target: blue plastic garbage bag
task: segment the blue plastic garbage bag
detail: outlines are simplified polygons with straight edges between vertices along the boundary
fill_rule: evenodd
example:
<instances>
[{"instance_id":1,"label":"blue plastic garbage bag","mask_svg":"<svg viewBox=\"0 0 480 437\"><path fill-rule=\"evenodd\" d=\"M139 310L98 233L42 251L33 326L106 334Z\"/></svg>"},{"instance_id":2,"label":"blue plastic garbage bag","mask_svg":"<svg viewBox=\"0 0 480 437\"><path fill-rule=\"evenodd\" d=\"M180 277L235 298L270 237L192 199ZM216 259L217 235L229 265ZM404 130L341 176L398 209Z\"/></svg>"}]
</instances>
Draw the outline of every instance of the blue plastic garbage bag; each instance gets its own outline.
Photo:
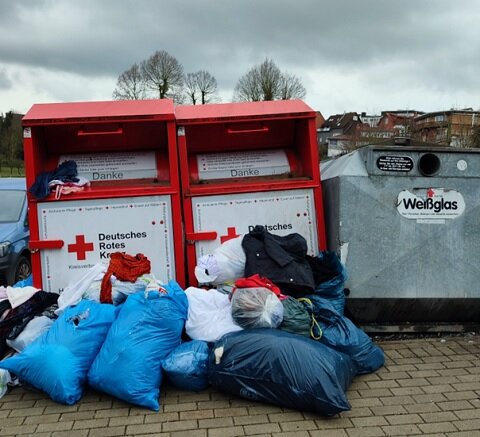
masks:
<instances>
[{"instance_id":1,"label":"blue plastic garbage bag","mask_svg":"<svg viewBox=\"0 0 480 437\"><path fill-rule=\"evenodd\" d=\"M345 299L344 285L347 278L347 273L337 254L332 251L322 251L315 257L307 257L314 274L315 284L315 292L320 296L329 300L339 314L344 315Z\"/></svg>"},{"instance_id":2,"label":"blue plastic garbage bag","mask_svg":"<svg viewBox=\"0 0 480 437\"><path fill-rule=\"evenodd\" d=\"M21 288L29 286L33 286L33 281L31 273L28 277L23 280L19 281L12 286L15 288Z\"/></svg>"},{"instance_id":3,"label":"blue plastic garbage bag","mask_svg":"<svg viewBox=\"0 0 480 437\"><path fill-rule=\"evenodd\" d=\"M135 293L129 296L121 307L118 317L108 333L107 337L88 374L88 384L94 388L128 402L157 411L159 410L159 396L162 377L162 362L181 342L181 336L188 310L188 302L185 293L177 283L173 280L164 286L166 293L156 291Z\"/></svg>"},{"instance_id":4,"label":"blue plastic garbage bag","mask_svg":"<svg viewBox=\"0 0 480 437\"><path fill-rule=\"evenodd\" d=\"M350 356L357 369L357 374L364 374L373 372L384 365L385 359L383 350L371 340L371 338L361 329L356 326L351 320L337 312L331 302L316 295L309 295L299 299L306 307L316 322L312 324L312 336L317 339L322 343L334 349Z\"/></svg>"},{"instance_id":5,"label":"blue plastic garbage bag","mask_svg":"<svg viewBox=\"0 0 480 437\"><path fill-rule=\"evenodd\" d=\"M185 390L200 391L208 387L208 362L209 348L207 342L199 340L194 340L183 343L173 350L165 360L162 365L163 369L171 383L176 387Z\"/></svg>"},{"instance_id":6,"label":"blue plastic garbage bag","mask_svg":"<svg viewBox=\"0 0 480 437\"><path fill-rule=\"evenodd\" d=\"M253 400L275 404L294 409L313 411L328 417L350 409L345 391L349 386L356 371L349 357L309 338L276 329L261 328L242 331L227 334L214 344L209 355L209 382L220 390L235 394Z\"/></svg>"},{"instance_id":7,"label":"blue plastic garbage bag","mask_svg":"<svg viewBox=\"0 0 480 437\"><path fill-rule=\"evenodd\" d=\"M39 337L21 353L0 362L0 368L4 368L17 375L20 379L45 392L55 401L64 404L73 405L81 398L88 371L98 352L116 315L115 306L108 304L103 304L83 299L78 305L67 307L62 315L55 321L50 329Z\"/></svg>"}]
</instances>

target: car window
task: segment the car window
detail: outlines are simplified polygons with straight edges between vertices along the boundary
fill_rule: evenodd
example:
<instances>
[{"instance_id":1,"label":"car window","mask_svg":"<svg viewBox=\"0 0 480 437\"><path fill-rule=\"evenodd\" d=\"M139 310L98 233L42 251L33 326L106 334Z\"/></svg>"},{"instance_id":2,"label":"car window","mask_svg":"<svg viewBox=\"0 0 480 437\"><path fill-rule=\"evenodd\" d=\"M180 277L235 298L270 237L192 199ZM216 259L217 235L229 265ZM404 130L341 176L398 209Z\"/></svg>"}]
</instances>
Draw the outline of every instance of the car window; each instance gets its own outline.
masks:
<instances>
[{"instance_id":1,"label":"car window","mask_svg":"<svg viewBox=\"0 0 480 437\"><path fill-rule=\"evenodd\" d=\"M17 222L20 218L26 195L25 191L19 190L4 190L0 192L0 205L0 222Z\"/></svg>"}]
</instances>

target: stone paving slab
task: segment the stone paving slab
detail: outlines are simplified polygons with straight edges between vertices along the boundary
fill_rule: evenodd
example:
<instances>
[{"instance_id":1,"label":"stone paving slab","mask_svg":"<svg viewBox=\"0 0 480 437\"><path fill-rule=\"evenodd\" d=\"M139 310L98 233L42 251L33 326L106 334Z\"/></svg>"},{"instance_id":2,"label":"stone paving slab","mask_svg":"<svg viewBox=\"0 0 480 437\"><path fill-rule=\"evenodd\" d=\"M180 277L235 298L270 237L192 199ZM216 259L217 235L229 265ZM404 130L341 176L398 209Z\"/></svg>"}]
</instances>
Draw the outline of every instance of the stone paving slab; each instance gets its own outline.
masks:
<instances>
[{"instance_id":1,"label":"stone paving slab","mask_svg":"<svg viewBox=\"0 0 480 437\"><path fill-rule=\"evenodd\" d=\"M42 393L19 388L12 389L0 401L0 436L75 437L142 436L189 437L267 436L322 437L410 436L480 437L480 336L465 335L456 337L447 336L428 339L406 339L394 341L377 341L386 353L386 366L373 374L356 377L347 394L352 407L350 411L342 413L332 418L325 418L317 414L258 403L220 392L212 388L198 393L181 391L169 386L162 387L160 412L154 412L133 406L95 391L88 391L76 406L63 406L52 401Z\"/></svg>"}]
</instances>

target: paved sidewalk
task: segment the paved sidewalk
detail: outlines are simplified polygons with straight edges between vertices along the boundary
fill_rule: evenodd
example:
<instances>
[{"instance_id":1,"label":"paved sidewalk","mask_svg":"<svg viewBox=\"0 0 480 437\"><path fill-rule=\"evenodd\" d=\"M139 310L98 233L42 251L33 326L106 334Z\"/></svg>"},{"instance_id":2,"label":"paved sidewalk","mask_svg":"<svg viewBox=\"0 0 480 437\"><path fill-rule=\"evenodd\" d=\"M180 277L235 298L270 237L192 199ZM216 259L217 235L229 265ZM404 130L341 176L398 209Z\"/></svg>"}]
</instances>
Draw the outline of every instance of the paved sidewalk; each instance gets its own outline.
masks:
<instances>
[{"instance_id":1,"label":"paved sidewalk","mask_svg":"<svg viewBox=\"0 0 480 437\"><path fill-rule=\"evenodd\" d=\"M356 377L347 394L352 406L352 410L333 418L327 419L317 415L249 401L211 389L196 393L179 391L171 387L163 387L161 397L161 412L157 413L134 407L97 392L88 392L77 405L69 407L54 403L43 394L16 388L0 399L0 436L20 435L86 437L129 436L198 436L203 437L252 436L337 437L413 435L431 436L468 437L480 436L480 336L469 336L377 342L384 348L387 358L386 367L373 374Z\"/></svg>"}]
</instances>

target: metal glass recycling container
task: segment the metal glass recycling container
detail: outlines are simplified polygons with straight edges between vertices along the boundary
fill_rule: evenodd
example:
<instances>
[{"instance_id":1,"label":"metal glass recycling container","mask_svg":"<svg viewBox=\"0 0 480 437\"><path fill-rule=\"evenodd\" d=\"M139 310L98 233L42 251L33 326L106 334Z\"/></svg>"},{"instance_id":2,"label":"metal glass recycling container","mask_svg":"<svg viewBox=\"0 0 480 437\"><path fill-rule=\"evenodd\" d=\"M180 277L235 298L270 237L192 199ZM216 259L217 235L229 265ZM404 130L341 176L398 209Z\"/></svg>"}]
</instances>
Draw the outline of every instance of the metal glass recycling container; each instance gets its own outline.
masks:
<instances>
[{"instance_id":1,"label":"metal glass recycling container","mask_svg":"<svg viewBox=\"0 0 480 437\"><path fill-rule=\"evenodd\" d=\"M349 275L346 285L351 292L347 300L347 309L358 322L367 323L478 322L480 311L480 151L447 147L429 148L392 146L388 147L366 146L351 153L321 164L327 247L339 253Z\"/></svg>"},{"instance_id":2,"label":"metal glass recycling container","mask_svg":"<svg viewBox=\"0 0 480 437\"><path fill-rule=\"evenodd\" d=\"M30 241L34 285L47 291L58 292L72 281L82 276L97 262L109 263L110 254L119 251L134 255L141 252L150 260L152 273L160 280L176 279L185 285L180 195L174 107L172 100L82 102L41 104L33 105L23 119L25 159L27 183L30 188L40 174L53 171L65 161L75 161L79 175L90 182L84 190L66 194L51 193L41 199L29 193L29 219L31 231Z\"/></svg>"}]
</instances>

